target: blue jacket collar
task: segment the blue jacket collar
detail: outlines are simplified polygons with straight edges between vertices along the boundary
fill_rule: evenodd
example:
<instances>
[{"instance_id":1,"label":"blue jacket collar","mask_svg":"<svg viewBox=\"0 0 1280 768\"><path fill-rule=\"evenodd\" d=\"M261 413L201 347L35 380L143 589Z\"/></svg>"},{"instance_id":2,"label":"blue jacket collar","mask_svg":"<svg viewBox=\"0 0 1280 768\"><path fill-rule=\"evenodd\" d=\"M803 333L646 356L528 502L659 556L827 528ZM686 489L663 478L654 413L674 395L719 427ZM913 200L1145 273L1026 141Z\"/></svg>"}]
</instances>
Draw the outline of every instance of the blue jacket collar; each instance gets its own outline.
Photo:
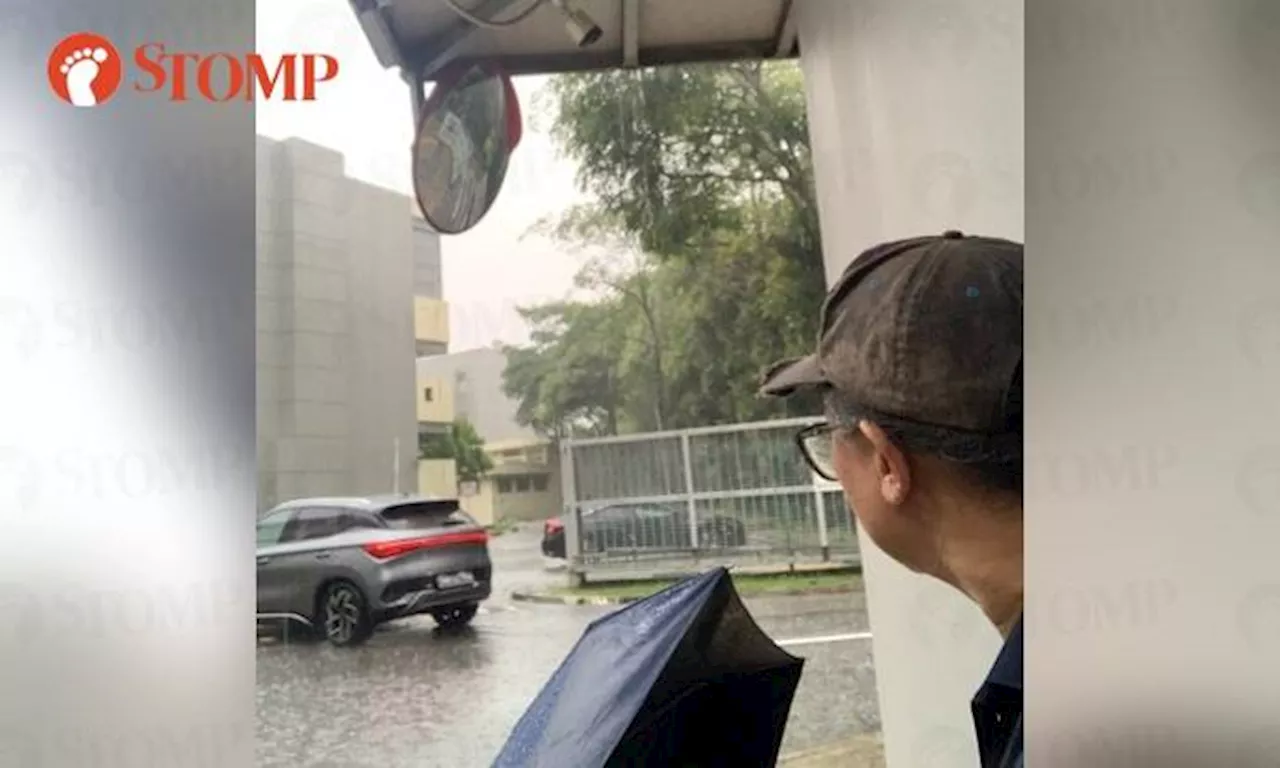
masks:
<instances>
[{"instance_id":1,"label":"blue jacket collar","mask_svg":"<svg viewBox=\"0 0 1280 768\"><path fill-rule=\"evenodd\" d=\"M986 683L999 685L1021 691L1023 687L1023 620L1020 616L1006 640L986 679Z\"/></svg>"}]
</instances>

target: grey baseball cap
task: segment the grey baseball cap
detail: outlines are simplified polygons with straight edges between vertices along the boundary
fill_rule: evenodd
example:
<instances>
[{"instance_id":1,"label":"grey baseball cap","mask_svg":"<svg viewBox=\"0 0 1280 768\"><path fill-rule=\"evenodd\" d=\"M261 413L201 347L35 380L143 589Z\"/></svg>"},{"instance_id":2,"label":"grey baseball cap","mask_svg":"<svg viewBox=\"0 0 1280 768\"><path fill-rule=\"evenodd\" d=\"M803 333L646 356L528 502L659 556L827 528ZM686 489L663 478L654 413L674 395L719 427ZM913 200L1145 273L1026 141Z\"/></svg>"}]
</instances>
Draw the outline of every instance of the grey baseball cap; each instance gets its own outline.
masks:
<instances>
[{"instance_id":1,"label":"grey baseball cap","mask_svg":"<svg viewBox=\"0 0 1280 768\"><path fill-rule=\"evenodd\" d=\"M950 231L939 236L919 237L880 244L857 256L834 285L822 305L817 350L808 356L779 361L764 372L761 393L781 397L806 388L833 389L844 403L924 425L982 434L1009 433L1012 419L1021 419L1020 391L1023 349L1023 245L1011 241ZM1017 396L1010 397L1017 381Z\"/></svg>"}]
</instances>

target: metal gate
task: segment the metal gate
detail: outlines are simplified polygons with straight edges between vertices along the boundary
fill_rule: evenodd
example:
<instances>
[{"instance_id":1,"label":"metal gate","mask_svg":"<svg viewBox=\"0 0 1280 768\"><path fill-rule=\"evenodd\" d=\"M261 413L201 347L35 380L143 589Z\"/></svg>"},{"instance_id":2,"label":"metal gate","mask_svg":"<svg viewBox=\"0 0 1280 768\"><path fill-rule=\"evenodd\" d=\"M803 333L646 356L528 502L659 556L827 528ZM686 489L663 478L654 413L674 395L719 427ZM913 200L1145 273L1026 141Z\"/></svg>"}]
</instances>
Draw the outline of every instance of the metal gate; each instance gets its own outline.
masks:
<instances>
[{"instance_id":1,"label":"metal gate","mask_svg":"<svg viewBox=\"0 0 1280 768\"><path fill-rule=\"evenodd\" d=\"M561 442L560 449L567 557L571 571L580 578L644 578L682 575L716 564L743 566L791 566L803 563L859 563L856 531L839 487L811 473L794 442L795 433L817 419L793 419Z\"/></svg>"}]
</instances>

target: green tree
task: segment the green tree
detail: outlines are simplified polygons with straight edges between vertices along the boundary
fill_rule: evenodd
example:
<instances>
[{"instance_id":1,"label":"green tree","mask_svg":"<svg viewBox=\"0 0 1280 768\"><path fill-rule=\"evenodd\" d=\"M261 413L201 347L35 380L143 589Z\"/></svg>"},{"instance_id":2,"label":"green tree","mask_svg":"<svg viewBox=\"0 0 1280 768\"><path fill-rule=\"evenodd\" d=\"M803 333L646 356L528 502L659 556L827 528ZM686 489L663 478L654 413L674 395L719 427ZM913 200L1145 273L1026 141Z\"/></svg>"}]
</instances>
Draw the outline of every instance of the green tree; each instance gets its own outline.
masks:
<instances>
[{"instance_id":1,"label":"green tree","mask_svg":"<svg viewBox=\"0 0 1280 768\"><path fill-rule=\"evenodd\" d=\"M464 419L459 419L452 424L446 432L436 434L419 433L419 457L423 459L453 459L456 465L458 478L464 481L478 481L494 467L492 461L484 449L484 441L470 422Z\"/></svg>"},{"instance_id":2,"label":"green tree","mask_svg":"<svg viewBox=\"0 0 1280 768\"><path fill-rule=\"evenodd\" d=\"M752 202L767 206L780 199L795 218L787 223L793 235L809 250L807 262L821 273L818 228L802 76L794 63L739 62L726 65L700 65L562 75L550 83L554 106L552 132L565 154L579 165L579 183L594 198L554 222L561 235L588 239L621 233L637 238L643 251L660 256L697 253L725 232L760 223Z\"/></svg>"},{"instance_id":3,"label":"green tree","mask_svg":"<svg viewBox=\"0 0 1280 768\"><path fill-rule=\"evenodd\" d=\"M531 345L524 347L507 347L508 364L504 374L504 391L519 402L517 419L551 438L616 434L618 427L621 395L619 384L622 349L625 343L622 314L606 303L572 302L556 302L518 310L531 329Z\"/></svg>"},{"instance_id":4,"label":"green tree","mask_svg":"<svg viewBox=\"0 0 1280 768\"><path fill-rule=\"evenodd\" d=\"M780 403L756 397L759 370L777 358L810 352L816 333L816 317L825 289L800 72L793 64L739 64L563 75L552 83L553 133L565 154L578 164L580 184L592 199L541 226L572 247L591 245L611 255L588 262L576 284L593 295L589 301L557 303L523 310L533 329L531 344L508 350L507 393L520 402L520 419L551 434L607 432L676 428L814 412L813 399ZM583 360L590 360L592 376L583 375Z\"/></svg>"},{"instance_id":5,"label":"green tree","mask_svg":"<svg viewBox=\"0 0 1280 768\"><path fill-rule=\"evenodd\" d=\"M576 286L602 293L607 309L615 321L609 331L622 335L621 382L634 381L641 383L641 391L630 393L629 402L650 410L652 415L651 429L662 430L667 426L668 413L665 355L667 346L663 337L662 307L659 302L658 271L646 264L642 256L633 254L591 259L575 277ZM646 401L637 404L637 398Z\"/></svg>"}]
</instances>

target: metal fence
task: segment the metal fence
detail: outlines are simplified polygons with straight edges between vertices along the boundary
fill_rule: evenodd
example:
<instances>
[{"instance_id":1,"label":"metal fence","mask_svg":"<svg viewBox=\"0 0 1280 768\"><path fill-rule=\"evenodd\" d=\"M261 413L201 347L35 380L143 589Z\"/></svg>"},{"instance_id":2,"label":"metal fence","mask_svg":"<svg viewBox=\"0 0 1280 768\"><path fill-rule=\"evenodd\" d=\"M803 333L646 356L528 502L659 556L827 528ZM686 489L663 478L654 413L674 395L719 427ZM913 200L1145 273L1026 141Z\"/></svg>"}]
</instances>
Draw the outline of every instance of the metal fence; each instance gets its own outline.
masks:
<instances>
[{"instance_id":1,"label":"metal fence","mask_svg":"<svg viewBox=\"0 0 1280 768\"><path fill-rule=\"evenodd\" d=\"M794 419L561 442L560 446L567 556L571 572L581 579L639 578L692 572L712 565L773 566L807 563L858 563L858 546L852 518L838 486L811 473L794 443L795 434L816 419Z\"/></svg>"}]
</instances>

